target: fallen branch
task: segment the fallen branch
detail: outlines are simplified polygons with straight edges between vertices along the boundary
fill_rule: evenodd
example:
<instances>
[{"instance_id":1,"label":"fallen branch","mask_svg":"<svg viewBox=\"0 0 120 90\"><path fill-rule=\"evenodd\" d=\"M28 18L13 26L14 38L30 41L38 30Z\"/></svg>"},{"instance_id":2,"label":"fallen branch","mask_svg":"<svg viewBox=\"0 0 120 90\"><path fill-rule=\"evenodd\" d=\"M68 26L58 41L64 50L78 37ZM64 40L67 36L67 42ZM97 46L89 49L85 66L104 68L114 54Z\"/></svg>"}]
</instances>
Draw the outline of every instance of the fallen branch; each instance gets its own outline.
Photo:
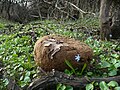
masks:
<instances>
[{"instance_id":1,"label":"fallen branch","mask_svg":"<svg viewBox=\"0 0 120 90\"><path fill-rule=\"evenodd\" d=\"M74 87L78 87L82 88L86 86L86 84L90 83L94 81L94 82L98 82L98 83L102 81L108 82L112 81L116 81L116 82L120 83L120 76L111 77L103 78L90 78L86 77L80 78L72 76L66 75L65 73L57 71L53 72L51 72L47 74L47 75L37 79L30 84L27 90L46 90L47 87L47 89L50 88L51 85L52 89L54 85L54 88L56 84L61 83L66 85L70 85Z\"/></svg>"}]
</instances>

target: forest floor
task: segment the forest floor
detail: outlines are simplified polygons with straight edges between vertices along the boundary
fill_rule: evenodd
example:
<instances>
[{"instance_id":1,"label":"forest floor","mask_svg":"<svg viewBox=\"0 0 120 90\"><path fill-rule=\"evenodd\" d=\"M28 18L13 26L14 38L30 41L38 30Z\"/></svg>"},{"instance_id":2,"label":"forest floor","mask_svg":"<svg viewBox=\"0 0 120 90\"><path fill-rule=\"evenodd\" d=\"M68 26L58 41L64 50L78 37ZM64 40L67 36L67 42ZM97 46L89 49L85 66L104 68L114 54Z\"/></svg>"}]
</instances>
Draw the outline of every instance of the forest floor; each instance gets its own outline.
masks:
<instances>
[{"instance_id":1,"label":"forest floor","mask_svg":"<svg viewBox=\"0 0 120 90\"><path fill-rule=\"evenodd\" d=\"M37 40L41 37L51 34L57 34L74 38L83 42L90 46L93 50L94 54L93 59L91 62L92 67L88 70L85 69L82 74L78 77L88 76L86 77L107 77L116 76L120 75L120 44L119 40L115 40L111 39L110 41L102 41L101 42L99 32L100 34L99 22L98 18L85 18L75 21L70 20L66 21L45 20L43 21L34 21L27 24L23 24L15 23L1 19L0 20L0 63L2 62L3 65L0 64L0 72L3 73L2 78L0 75L1 79L0 86L0 90L7 90L8 87L11 87L10 83L13 81L21 88L26 88L32 81L34 79L38 77L39 70L38 70L36 65L34 61L33 52L34 45ZM120 87L117 82L108 83L104 82L98 83L91 82L91 84L87 84L86 88L90 87L91 88L100 86L99 87L101 90L108 90L106 89L102 89L100 88L111 88L109 89L117 88L114 90L120 90ZM59 90L73 90L71 89L63 89L64 86L63 85L59 85L57 86L62 87L62 89L58 88L56 89ZM78 73L80 72L75 69ZM94 90L92 89L86 89L89 90ZM69 71L72 72L72 71L73 70Z\"/></svg>"}]
</instances>

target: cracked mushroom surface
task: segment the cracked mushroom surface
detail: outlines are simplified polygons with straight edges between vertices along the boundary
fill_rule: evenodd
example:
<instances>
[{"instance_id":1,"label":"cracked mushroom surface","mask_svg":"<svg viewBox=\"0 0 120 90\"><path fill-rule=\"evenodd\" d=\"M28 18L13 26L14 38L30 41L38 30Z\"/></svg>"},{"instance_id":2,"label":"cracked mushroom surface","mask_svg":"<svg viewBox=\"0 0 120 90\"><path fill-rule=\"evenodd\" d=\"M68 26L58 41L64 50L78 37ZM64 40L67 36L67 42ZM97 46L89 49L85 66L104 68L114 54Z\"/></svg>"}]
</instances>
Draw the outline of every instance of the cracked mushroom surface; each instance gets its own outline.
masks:
<instances>
[{"instance_id":1,"label":"cracked mushroom surface","mask_svg":"<svg viewBox=\"0 0 120 90\"><path fill-rule=\"evenodd\" d=\"M45 36L41 38L35 43L34 50L34 59L37 65L43 69L45 71L51 71L53 69L60 71L64 71L65 69L69 69L69 68L65 62L65 60L67 60L71 63L74 68L77 68L81 70L85 62L88 66L89 64L92 59L93 54L93 50L87 45L85 43L81 42L78 40L72 39L74 38L69 38L64 36L56 35L48 35L46 36Z\"/></svg>"}]
</instances>

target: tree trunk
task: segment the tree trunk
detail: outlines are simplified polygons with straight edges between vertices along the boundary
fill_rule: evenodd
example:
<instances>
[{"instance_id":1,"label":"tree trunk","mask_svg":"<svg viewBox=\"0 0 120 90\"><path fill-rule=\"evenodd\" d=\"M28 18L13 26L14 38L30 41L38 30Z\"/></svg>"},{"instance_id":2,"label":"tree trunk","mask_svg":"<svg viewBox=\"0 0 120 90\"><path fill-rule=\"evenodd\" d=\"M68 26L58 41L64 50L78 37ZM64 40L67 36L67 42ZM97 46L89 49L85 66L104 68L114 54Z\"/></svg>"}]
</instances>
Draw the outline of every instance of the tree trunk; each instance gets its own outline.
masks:
<instances>
[{"instance_id":1,"label":"tree trunk","mask_svg":"<svg viewBox=\"0 0 120 90\"><path fill-rule=\"evenodd\" d=\"M120 38L120 0L113 0L115 1L111 0L101 0L100 15L100 26L101 30L100 28L100 34L101 40L105 40L105 39L109 40L111 38L115 39ZM112 15L110 18L110 13Z\"/></svg>"},{"instance_id":2,"label":"tree trunk","mask_svg":"<svg viewBox=\"0 0 120 90\"><path fill-rule=\"evenodd\" d=\"M110 21L109 17L110 5L112 4L112 0L101 0L100 14L100 26L101 28L100 33L101 37L100 35L101 39L101 40L105 40L105 39L109 40L111 38L109 36L111 32L110 29Z\"/></svg>"},{"instance_id":3,"label":"tree trunk","mask_svg":"<svg viewBox=\"0 0 120 90\"><path fill-rule=\"evenodd\" d=\"M113 3L114 7L114 16L112 21L111 30L112 38L115 39L120 38L120 1L118 0L117 1Z\"/></svg>"}]
</instances>

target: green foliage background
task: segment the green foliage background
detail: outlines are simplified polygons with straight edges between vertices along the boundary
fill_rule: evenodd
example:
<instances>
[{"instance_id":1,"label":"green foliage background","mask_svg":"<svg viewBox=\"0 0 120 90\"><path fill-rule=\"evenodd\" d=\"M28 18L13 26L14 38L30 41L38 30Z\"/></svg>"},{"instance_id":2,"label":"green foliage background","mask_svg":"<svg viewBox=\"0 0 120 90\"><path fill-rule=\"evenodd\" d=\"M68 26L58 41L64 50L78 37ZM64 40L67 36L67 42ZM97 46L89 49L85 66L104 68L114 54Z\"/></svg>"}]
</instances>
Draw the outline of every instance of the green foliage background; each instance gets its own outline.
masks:
<instances>
[{"instance_id":1,"label":"green foliage background","mask_svg":"<svg viewBox=\"0 0 120 90\"><path fill-rule=\"evenodd\" d=\"M120 73L120 46L117 47L117 46L119 42L117 41L101 41L99 38L99 32L98 34L99 28L99 23L98 18L85 18L75 21L70 20L66 21L56 21L52 20L38 21L32 22L28 24L25 25L16 23L9 22L3 21L5 20L0 20L0 60L3 62L4 66L4 75L2 80L1 78L0 86L0 90L5 90L10 78L14 79L19 86L23 88L24 87L30 84L30 83L34 78L39 77L37 73L39 72L36 65L35 64L33 54L33 50L36 40L45 35L52 34L58 34L63 35L74 38L86 43L87 44L92 48L94 52L94 56L92 62L91 60L91 65L94 67L91 69L82 71L82 75L81 76L83 75L91 77L105 77L119 75ZM72 74L75 72L80 73L73 70L74 72L70 71L69 73ZM93 86L92 85L88 85L88 87L93 88ZM59 86L65 87L65 86L60 84Z\"/></svg>"}]
</instances>

